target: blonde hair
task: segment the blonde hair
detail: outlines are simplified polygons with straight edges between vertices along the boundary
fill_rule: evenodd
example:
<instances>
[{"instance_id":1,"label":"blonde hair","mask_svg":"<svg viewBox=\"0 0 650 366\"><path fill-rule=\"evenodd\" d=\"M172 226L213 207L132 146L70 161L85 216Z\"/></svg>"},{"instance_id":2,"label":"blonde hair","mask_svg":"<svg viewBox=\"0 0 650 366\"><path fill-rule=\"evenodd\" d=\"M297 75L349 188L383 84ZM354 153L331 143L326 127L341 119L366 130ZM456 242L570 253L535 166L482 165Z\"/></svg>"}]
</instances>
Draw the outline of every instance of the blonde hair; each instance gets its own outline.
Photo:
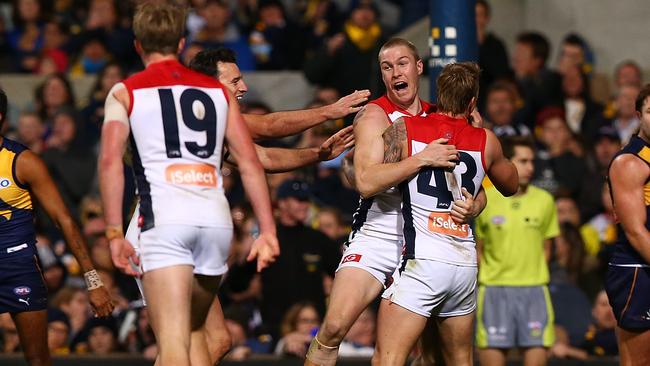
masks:
<instances>
[{"instance_id":1,"label":"blonde hair","mask_svg":"<svg viewBox=\"0 0 650 366\"><path fill-rule=\"evenodd\" d=\"M185 27L186 10L178 6L167 4L156 4L149 2L145 2L138 6L133 22L133 28L136 38L140 43L145 54L155 53L170 54L176 54L178 50L179 42L184 37Z\"/></svg>"}]
</instances>

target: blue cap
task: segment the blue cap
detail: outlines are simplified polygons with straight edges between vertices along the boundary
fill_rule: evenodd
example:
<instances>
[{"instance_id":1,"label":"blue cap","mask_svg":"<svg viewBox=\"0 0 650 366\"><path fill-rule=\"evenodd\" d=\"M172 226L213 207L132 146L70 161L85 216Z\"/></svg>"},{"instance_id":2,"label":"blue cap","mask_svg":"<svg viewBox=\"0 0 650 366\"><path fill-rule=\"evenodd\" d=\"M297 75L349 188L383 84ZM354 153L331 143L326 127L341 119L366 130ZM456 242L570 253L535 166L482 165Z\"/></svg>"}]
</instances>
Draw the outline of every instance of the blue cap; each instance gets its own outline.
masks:
<instances>
[{"instance_id":1,"label":"blue cap","mask_svg":"<svg viewBox=\"0 0 650 366\"><path fill-rule=\"evenodd\" d=\"M277 188L276 195L276 199L295 198L304 201L309 200L311 196L310 192L310 188L308 183L302 180L296 179L289 179L280 184L281 185Z\"/></svg>"}]
</instances>

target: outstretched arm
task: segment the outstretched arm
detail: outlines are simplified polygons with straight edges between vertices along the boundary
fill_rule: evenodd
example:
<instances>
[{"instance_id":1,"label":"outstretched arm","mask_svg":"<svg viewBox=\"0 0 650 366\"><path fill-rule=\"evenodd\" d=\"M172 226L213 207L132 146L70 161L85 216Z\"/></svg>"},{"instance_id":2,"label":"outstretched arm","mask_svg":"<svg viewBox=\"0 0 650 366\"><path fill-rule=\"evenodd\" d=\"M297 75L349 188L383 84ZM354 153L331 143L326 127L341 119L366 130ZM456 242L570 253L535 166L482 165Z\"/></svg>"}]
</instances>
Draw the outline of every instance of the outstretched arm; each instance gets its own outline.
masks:
<instances>
[{"instance_id":1,"label":"outstretched arm","mask_svg":"<svg viewBox=\"0 0 650 366\"><path fill-rule=\"evenodd\" d=\"M285 172L300 168L318 162L334 159L347 149L354 145L354 137L352 131L352 125L341 130L332 136L319 147L315 148L294 149L280 148L266 148L255 144L254 146L258 157L266 173L274 173ZM229 162L236 164L236 160L230 154Z\"/></svg>"},{"instance_id":2,"label":"outstretched arm","mask_svg":"<svg viewBox=\"0 0 650 366\"><path fill-rule=\"evenodd\" d=\"M642 256L646 263L650 264L650 233L646 227L647 216L644 195L644 186L650 174L650 169L647 164L636 157L628 154L624 154L615 158L610 168L609 178L611 183L614 208L616 216L622 225L624 231L633 248Z\"/></svg>"},{"instance_id":3,"label":"outstretched arm","mask_svg":"<svg viewBox=\"0 0 650 366\"><path fill-rule=\"evenodd\" d=\"M255 139L284 137L299 133L326 121L345 117L349 114L358 112L362 108L358 105L366 101L371 93L367 90L361 90L352 93L339 99L338 101L332 104L316 108L301 110L276 112L264 115L243 114L244 120L250 131L251 136Z\"/></svg>"},{"instance_id":4,"label":"outstretched arm","mask_svg":"<svg viewBox=\"0 0 650 366\"><path fill-rule=\"evenodd\" d=\"M25 183L48 215L62 232L68 248L77 260L83 272L89 292L89 298L95 312L99 316L109 316L114 307L109 294L98 275L91 260L87 246L79 229L66 207L42 160L30 151L25 151L18 156L16 164L16 174L19 181Z\"/></svg>"},{"instance_id":5,"label":"outstretched arm","mask_svg":"<svg viewBox=\"0 0 650 366\"><path fill-rule=\"evenodd\" d=\"M355 184L362 197L368 198L397 185L415 174L423 167L428 166L449 168L455 166L454 160L457 159L457 152L454 146L446 145L447 139L439 139L431 143L422 151L409 157L406 148L406 128L403 120L399 119L389 126L387 117L380 107L373 105L368 105L362 111L358 113L354 123L356 144L354 156Z\"/></svg>"},{"instance_id":6,"label":"outstretched arm","mask_svg":"<svg viewBox=\"0 0 650 366\"><path fill-rule=\"evenodd\" d=\"M233 156L238 162L243 184L260 226L260 234L253 244L249 259L251 260L257 257L257 270L261 270L269 265L279 253L279 247L276 235L276 229L274 219L272 215L270 197L262 166L256 154L250 134L242 118L236 99L229 92L228 120L226 130L226 139L230 150Z\"/></svg>"}]
</instances>

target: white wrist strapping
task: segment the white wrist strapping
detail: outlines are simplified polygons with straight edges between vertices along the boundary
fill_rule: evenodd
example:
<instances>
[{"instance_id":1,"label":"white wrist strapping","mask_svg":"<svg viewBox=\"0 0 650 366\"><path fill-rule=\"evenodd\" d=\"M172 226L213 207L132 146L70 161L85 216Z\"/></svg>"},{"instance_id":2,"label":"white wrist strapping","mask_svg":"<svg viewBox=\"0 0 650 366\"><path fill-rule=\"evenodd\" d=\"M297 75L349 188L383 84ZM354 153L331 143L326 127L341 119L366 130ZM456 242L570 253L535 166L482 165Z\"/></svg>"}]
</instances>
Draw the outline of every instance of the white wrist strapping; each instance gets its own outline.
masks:
<instances>
[{"instance_id":1,"label":"white wrist strapping","mask_svg":"<svg viewBox=\"0 0 650 366\"><path fill-rule=\"evenodd\" d=\"M84 273L84 277L87 288L90 291L104 286L104 285L96 270L92 270Z\"/></svg>"}]
</instances>

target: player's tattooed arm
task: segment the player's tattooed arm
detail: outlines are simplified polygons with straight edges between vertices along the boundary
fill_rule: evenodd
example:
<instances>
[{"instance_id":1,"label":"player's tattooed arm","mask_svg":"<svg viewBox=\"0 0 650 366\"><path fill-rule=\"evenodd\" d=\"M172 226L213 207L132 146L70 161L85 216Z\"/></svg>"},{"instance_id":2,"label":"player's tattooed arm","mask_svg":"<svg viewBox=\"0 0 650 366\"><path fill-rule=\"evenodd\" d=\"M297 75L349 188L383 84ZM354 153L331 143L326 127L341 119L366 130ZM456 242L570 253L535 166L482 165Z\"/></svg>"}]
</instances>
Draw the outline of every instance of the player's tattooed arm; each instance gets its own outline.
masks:
<instances>
[{"instance_id":1,"label":"player's tattooed arm","mask_svg":"<svg viewBox=\"0 0 650 366\"><path fill-rule=\"evenodd\" d=\"M382 136L384 143L384 163L394 163L398 162L402 159L403 151L403 147L406 141L407 135L404 121L401 117L385 130Z\"/></svg>"}]
</instances>

